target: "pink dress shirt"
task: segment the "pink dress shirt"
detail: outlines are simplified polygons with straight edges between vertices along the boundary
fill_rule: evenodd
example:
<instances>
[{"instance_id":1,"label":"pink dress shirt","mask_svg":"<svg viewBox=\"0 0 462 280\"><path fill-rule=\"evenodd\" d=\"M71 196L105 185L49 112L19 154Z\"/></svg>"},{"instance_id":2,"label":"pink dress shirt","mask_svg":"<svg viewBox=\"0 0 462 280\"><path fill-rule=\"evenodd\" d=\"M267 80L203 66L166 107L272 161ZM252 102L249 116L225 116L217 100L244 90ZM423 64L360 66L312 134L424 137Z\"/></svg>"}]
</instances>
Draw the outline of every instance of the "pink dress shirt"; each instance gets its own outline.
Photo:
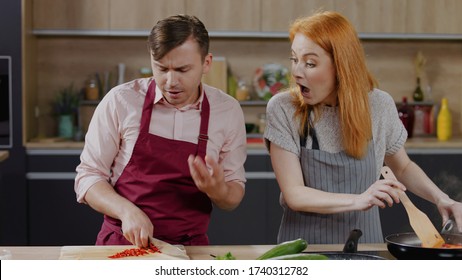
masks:
<instances>
[{"instance_id":1,"label":"pink dress shirt","mask_svg":"<svg viewBox=\"0 0 462 280\"><path fill-rule=\"evenodd\" d=\"M131 156L133 148L139 133L141 114L143 103L151 77L135 80L115 87L105 96L96 109L89 126L85 139L85 145L80 158L82 162L76 167L77 174L74 188L77 195L77 201L85 203L85 194L91 186L102 180L108 181L113 186L122 173ZM246 159L246 136L244 116L241 107L235 99L218 89L202 84L200 97L196 103L177 109L164 100L160 91L157 87L157 96L154 102L156 107L152 114L152 119L165 125L151 125L148 132L165 138L197 143L200 121L200 108L204 92L206 93L210 104L209 138L207 146L207 156L210 156L224 168L225 182L234 181L240 183L243 187L246 180L243 165Z\"/></svg>"}]
</instances>

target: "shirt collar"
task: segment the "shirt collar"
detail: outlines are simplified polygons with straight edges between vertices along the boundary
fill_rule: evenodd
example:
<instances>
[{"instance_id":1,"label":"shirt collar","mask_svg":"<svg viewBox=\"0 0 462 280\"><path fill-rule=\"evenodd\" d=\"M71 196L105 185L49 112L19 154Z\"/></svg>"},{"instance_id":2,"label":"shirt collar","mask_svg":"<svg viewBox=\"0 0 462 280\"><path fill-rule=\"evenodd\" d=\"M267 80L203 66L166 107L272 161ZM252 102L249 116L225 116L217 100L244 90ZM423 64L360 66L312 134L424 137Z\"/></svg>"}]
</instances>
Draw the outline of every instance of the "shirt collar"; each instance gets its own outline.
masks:
<instances>
[{"instance_id":1,"label":"shirt collar","mask_svg":"<svg viewBox=\"0 0 462 280\"><path fill-rule=\"evenodd\" d=\"M186 110L193 109L200 110L202 106L202 102L205 94L202 84L202 82L199 86L200 95L197 101L191 104L189 104L179 109L182 110ZM156 96L154 102L154 104L158 104L156 103L163 104L168 106L172 106L164 99L161 89L156 85Z\"/></svg>"}]
</instances>

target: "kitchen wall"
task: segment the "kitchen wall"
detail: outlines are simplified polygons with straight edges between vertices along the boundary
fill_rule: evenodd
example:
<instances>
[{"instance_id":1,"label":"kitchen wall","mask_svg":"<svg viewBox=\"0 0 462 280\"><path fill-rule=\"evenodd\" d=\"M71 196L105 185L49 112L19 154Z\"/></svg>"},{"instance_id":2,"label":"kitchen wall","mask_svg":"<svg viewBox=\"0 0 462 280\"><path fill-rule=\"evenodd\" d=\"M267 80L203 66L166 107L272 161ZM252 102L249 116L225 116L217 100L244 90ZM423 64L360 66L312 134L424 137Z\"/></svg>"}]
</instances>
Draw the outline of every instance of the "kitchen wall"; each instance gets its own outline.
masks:
<instances>
[{"instance_id":1,"label":"kitchen wall","mask_svg":"<svg viewBox=\"0 0 462 280\"><path fill-rule=\"evenodd\" d=\"M117 63L126 63L126 79L130 80L139 76L139 68L149 66L149 58L146 48L145 38L139 37L120 39L116 37L61 37L45 36L37 38L37 81L38 105L40 110L39 135L51 137L55 135L57 129L51 124L55 121L51 114L50 102L58 89L72 82L77 86L83 86L89 75L96 72L113 71L115 76ZM363 42L370 70L378 80L380 88L390 93L396 102L400 102L404 95L411 99L415 84L414 57L421 50L427 61L422 82L428 97L438 103L442 97L447 97L453 116L453 129L455 135L460 135L462 130L461 116L462 104L462 42L455 40L377 40L367 39ZM289 67L289 56L290 44L287 39L240 39L212 38L211 50L215 56L225 56L232 73L244 79L250 84L256 68L266 63L279 63ZM256 123L258 113L264 112L264 107L244 107L247 121ZM87 124L94 108L86 105L83 109L84 114L83 123Z\"/></svg>"}]
</instances>

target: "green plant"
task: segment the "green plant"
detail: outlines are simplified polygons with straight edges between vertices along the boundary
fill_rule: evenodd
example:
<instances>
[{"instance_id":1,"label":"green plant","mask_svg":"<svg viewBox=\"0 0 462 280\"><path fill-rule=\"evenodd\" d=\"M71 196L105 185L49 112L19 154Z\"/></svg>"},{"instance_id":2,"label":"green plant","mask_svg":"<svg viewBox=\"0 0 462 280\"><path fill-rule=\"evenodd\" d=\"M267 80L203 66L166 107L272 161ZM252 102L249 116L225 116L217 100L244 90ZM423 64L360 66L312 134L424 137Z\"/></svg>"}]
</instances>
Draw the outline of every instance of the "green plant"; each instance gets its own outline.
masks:
<instances>
[{"instance_id":1,"label":"green plant","mask_svg":"<svg viewBox=\"0 0 462 280\"><path fill-rule=\"evenodd\" d=\"M79 91L75 90L73 84L70 85L59 90L57 95L53 103L54 111L57 115L71 115L76 113L80 102L80 96Z\"/></svg>"}]
</instances>

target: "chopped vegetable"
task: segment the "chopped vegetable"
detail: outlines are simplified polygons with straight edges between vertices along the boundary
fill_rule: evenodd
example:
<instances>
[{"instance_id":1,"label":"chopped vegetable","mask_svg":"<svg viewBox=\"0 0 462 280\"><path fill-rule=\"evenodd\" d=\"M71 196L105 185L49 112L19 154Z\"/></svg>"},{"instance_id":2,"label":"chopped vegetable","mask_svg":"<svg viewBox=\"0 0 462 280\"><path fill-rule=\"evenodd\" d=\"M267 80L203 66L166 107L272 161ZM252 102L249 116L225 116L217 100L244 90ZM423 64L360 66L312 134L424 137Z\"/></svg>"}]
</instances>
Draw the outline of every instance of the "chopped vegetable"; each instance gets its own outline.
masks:
<instances>
[{"instance_id":1,"label":"chopped vegetable","mask_svg":"<svg viewBox=\"0 0 462 280\"><path fill-rule=\"evenodd\" d=\"M216 256L215 259L218 260L236 260L236 258L231 254L233 253L229 252L224 255L220 256Z\"/></svg>"},{"instance_id":2,"label":"chopped vegetable","mask_svg":"<svg viewBox=\"0 0 462 280\"><path fill-rule=\"evenodd\" d=\"M151 244L148 244L150 245L146 248L137 248L127 249L110 256L107 258L114 258L112 259L119 258L135 256L139 256L146 255L152 253L161 253L161 252L155 245Z\"/></svg>"}]
</instances>

